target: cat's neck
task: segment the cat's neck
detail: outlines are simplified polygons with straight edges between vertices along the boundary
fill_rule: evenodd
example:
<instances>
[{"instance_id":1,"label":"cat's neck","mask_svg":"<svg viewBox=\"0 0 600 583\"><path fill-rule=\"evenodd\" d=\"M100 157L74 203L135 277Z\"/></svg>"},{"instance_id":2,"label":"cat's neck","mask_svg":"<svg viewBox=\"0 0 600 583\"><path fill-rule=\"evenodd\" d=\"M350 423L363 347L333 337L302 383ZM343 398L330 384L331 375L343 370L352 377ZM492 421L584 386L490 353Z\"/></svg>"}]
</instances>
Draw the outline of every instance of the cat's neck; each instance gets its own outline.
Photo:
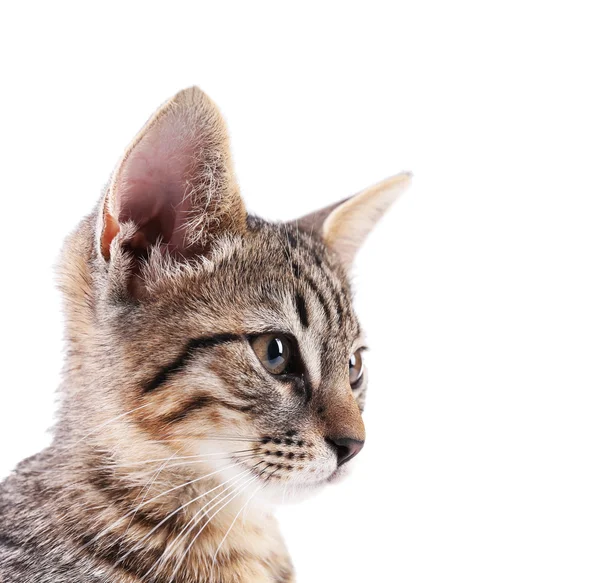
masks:
<instances>
[{"instance_id":1,"label":"cat's neck","mask_svg":"<svg viewBox=\"0 0 600 583\"><path fill-rule=\"evenodd\" d=\"M99 456L94 462L90 457L85 463L73 461L63 447L56 449L49 464L53 465L50 488L63 517L58 527L69 533L76 547L84 554L118 574L125 574L133 581L155 580L175 583L182 581L292 581L292 567L275 520L269 511L248 497L254 490L251 480L232 480L229 484L216 482L211 476L203 480L184 475L164 474L157 470L139 479L124 478L115 468L109 469ZM240 573L248 574L243 579L239 578Z\"/></svg>"}]
</instances>

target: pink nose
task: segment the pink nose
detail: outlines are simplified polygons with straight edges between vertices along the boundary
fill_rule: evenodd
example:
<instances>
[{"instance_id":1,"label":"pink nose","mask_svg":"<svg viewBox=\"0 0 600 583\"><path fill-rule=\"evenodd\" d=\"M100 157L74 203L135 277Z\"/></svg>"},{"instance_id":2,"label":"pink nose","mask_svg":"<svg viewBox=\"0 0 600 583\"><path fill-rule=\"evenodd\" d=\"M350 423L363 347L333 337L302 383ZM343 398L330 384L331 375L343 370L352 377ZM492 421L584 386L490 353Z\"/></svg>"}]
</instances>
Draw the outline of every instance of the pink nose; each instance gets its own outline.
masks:
<instances>
[{"instance_id":1,"label":"pink nose","mask_svg":"<svg viewBox=\"0 0 600 583\"><path fill-rule=\"evenodd\" d=\"M338 463L338 467L349 461L358 454L363 447L364 441L354 439L345 437L337 438L328 438L327 440L334 449L337 455Z\"/></svg>"}]
</instances>

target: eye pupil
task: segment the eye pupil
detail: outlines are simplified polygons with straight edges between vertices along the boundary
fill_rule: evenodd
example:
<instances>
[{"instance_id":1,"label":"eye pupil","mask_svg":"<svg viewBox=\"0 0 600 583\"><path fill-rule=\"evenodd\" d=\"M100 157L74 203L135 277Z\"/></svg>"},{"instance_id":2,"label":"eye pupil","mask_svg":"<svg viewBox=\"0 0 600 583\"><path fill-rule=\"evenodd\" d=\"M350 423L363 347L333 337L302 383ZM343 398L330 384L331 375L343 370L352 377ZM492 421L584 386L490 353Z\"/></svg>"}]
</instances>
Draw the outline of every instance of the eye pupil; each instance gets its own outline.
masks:
<instances>
[{"instance_id":1,"label":"eye pupil","mask_svg":"<svg viewBox=\"0 0 600 583\"><path fill-rule=\"evenodd\" d=\"M284 357L284 349L283 342L277 337L272 339L267 348L267 358L271 366L276 367L282 364Z\"/></svg>"}]
</instances>

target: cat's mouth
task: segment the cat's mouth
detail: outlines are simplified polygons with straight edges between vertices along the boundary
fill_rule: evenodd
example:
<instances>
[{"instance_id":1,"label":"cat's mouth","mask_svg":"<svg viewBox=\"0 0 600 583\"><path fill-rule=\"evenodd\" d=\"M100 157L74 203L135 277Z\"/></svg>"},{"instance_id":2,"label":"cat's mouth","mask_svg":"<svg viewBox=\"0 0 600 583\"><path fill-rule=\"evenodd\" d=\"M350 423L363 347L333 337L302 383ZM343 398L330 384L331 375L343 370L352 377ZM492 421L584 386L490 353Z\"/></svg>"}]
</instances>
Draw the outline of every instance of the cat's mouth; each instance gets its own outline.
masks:
<instances>
[{"instance_id":1,"label":"cat's mouth","mask_svg":"<svg viewBox=\"0 0 600 583\"><path fill-rule=\"evenodd\" d=\"M271 438L260 446L259 461L254 461L248 469L247 459L244 465L259 482L270 489L276 490L290 486L294 488L309 491L318 489L329 483L338 482L346 473L346 468L338 466L336 461L327 449L321 451L317 448L313 448L313 444L300 439L286 439ZM310 452L311 447L316 451Z\"/></svg>"},{"instance_id":2,"label":"cat's mouth","mask_svg":"<svg viewBox=\"0 0 600 583\"><path fill-rule=\"evenodd\" d=\"M302 434L298 431L291 430L278 434L271 434L255 438L243 438L254 443L250 448L245 448L240 452L232 452L230 459L237 468L232 472L242 469L243 475L263 491L267 499L278 502L282 497L296 499L296 495L291 496L291 492L300 493L300 499L315 493L326 485L340 481L347 473L346 464L340 464L339 454L333 446L320 436L315 434Z\"/></svg>"}]
</instances>

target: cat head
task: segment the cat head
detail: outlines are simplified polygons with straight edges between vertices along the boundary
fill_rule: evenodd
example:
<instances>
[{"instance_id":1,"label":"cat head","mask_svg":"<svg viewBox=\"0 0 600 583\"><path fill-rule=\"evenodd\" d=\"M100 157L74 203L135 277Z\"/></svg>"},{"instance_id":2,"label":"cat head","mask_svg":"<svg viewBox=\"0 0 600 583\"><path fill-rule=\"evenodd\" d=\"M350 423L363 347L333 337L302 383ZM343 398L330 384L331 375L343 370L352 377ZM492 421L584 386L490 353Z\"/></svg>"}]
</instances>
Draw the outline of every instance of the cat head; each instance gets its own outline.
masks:
<instances>
[{"instance_id":1,"label":"cat head","mask_svg":"<svg viewBox=\"0 0 600 583\"><path fill-rule=\"evenodd\" d=\"M348 274L354 255L376 222L408 184L410 175L400 174L347 199L293 222L274 224L247 215L233 171L226 128L218 109L202 91L193 87L179 93L156 112L126 150L97 209L68 242L62 264L62 284L66 294L71 379L66 388L68 406L64 407L64 423L77 438L107 455L120 467L139 468L148 460L164 460L163 472L186 472L190 480L210 472L220 480L231 480L242 474L254 480L268 496L287 490L311 491L337 477L360 450L366 437L362 417L368 375L363 363L364 335L354 312Z\"/></svg>"}]
</instances>

